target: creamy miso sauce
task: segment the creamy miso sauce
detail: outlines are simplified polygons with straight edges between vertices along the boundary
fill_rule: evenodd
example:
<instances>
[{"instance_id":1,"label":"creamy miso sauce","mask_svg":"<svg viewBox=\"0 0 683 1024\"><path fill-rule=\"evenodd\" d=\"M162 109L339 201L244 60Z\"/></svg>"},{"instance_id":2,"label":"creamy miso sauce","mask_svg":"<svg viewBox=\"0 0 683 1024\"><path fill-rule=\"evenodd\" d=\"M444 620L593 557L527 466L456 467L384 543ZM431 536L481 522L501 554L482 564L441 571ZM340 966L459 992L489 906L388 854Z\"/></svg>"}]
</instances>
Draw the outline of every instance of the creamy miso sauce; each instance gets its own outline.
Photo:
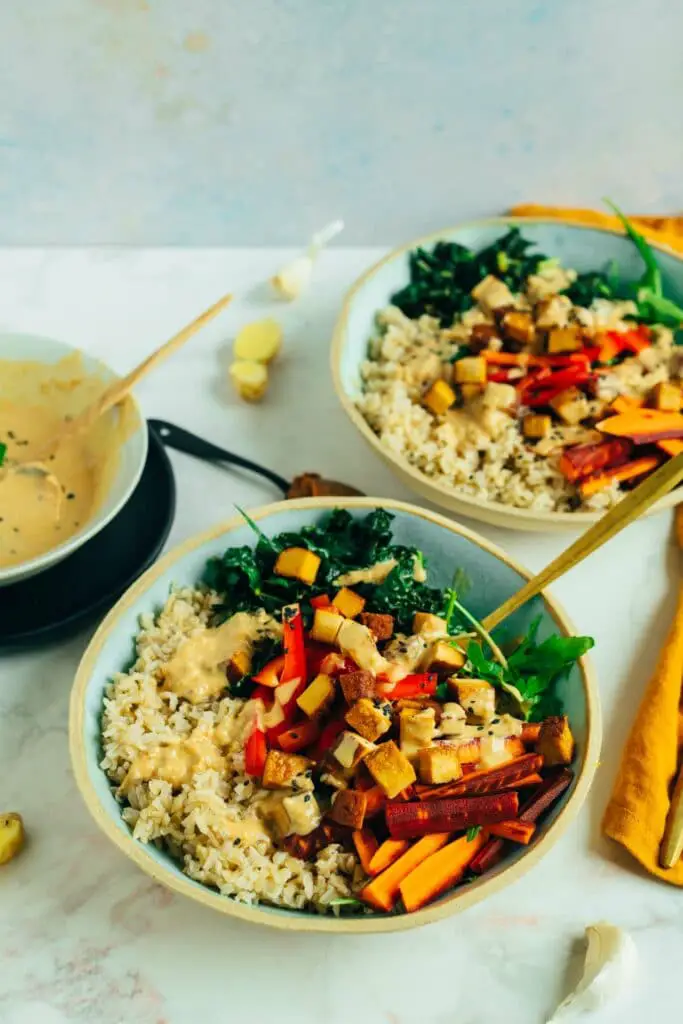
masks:
<instances>
[{"instance_id":1,"label":"creamy miso sauce","mask_svg":"<svg viewBox=\"0 0 683 1024\"><path fill-rule=\"evenodd\" d=\"M226 687L225 665L239 652L244 652L250 659L254 644L260 638L281 636L281 626L264 611L260 610L255 613L238 612L219 627L202 629L182 642L164 669L164 687L193 704L201 703L217 697Z\"/></svg>"},{"instance_id":2,"label":"creamy miso sauce","mask_svg":"<svg viewBox=\"0 0 683 1024\"><path fill-rule=\"evenodd\" d=\"M44 458L66 419L78 415L101 395L107 385L101 377L86 374L80 354L76 353L54 364L5 360L0 362L0 442L7 448L0 472L0 568L12 566L34 558L59 545L79 531L95 513L106 493L117 467L120 447L139 422L130 399L102 416L85 435L64 440L46 461L39 463L33 457L39 453ZM28 463L35 462L34 472L18 471L14 463Z\"/></svg>"}]
</instances>

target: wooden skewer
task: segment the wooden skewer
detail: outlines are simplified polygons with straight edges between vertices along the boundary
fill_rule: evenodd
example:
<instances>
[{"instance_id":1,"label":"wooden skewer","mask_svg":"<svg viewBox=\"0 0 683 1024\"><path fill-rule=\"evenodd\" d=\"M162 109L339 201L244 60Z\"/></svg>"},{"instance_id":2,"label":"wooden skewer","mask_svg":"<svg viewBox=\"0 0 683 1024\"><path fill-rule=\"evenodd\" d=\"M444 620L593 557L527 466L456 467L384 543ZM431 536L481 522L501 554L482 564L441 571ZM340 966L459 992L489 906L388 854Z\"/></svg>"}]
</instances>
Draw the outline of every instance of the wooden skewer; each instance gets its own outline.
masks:
<instances>
[{"instance_id":1,"label":"wooden skewer","mask_svg":"<svg viewBox=\"0 0 683 1024\"><path fill-rule=\"evenodd\" d=\"M66 422L44 451L34 454L31 459L31 463L41 462L56 450L65 439L80 433L86 433L100 416L123 400L142 378L163 360L175 352L229 304L233 296L229 294L224 296L206 310L143 360L140 364L124 377L117 379L100 395L96 401L73 419ZM13 469L21 471L22 466L14 464Z\"/></svg>"},{"instance_id":2,"label":"wooden skewer","mask_svg":"<svg viewBox=\"0 0 683 1024\"><path fill-rule=\"evenodd\" d=\"M676 486L683 478L683 452L668 461L648 477L629 494L621 500L544 569L482 621L484 626L490 632L506 618L597 549L638 518L653 504Z\"/></svg>"}]
</instances>

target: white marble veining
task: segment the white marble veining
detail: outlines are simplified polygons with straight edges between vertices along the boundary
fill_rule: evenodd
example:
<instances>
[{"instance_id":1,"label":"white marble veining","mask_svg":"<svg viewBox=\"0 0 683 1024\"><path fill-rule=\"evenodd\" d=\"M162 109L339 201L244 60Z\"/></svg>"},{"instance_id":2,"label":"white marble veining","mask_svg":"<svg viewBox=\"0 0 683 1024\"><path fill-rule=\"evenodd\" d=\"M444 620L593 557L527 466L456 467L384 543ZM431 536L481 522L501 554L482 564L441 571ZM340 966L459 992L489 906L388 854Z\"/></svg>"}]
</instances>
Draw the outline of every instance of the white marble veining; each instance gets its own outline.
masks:
<instances>
[{"instance_id":1,"label":"white marble veining","mask_svg":"<svg viewBox=\"0 0 683 1024\"><path fill-rule=\"evenodd\" d=\"M605 716L605 750L595 784L580 818L537 868L511 888L464 914L414 933L367 937L287 936L234 923L168 893L149 881L99 834L78 797L70 775L67 747L67 708L70 683L89 634L39 652L0 656L0 810L20 810L30 833L30 845L18 861L0 870L0 1023L8 1024L190 1024L320 1024L543 1024L576 966L575 943L587 923L606 918L632 931L640 952L641 968L632 993L619 1007L591 1020L637 1024L678 1011L678 979L683 951L683 893L648 878L599 834L599 823L628 725L670 619L677 569L668 540L667 515L638 523L553 588L582 632L592 632ZM370 250L338 250L324 254L312 292L291 307L270 301L259 283L282 263L282 250L104 251L0 251L0 328L49 334L83 345L124 371L228 288L244 297L138 389L145 413L166 418L290 474L316 468L382 496L411 497L365 447L335 403L328 372L328 342L343 289L378 253ZM267 485L172 454L180 495L170 545L230 514L234 503L253 506L276 497ZM283 359L274 369L272 390L262 407L242 405L225 383L229 340L242 322L267 313L281 316L287 334ZM484 526L479 529L536 570L559 551L568 537L514 534Z\"/></svg>"}]
</instances>

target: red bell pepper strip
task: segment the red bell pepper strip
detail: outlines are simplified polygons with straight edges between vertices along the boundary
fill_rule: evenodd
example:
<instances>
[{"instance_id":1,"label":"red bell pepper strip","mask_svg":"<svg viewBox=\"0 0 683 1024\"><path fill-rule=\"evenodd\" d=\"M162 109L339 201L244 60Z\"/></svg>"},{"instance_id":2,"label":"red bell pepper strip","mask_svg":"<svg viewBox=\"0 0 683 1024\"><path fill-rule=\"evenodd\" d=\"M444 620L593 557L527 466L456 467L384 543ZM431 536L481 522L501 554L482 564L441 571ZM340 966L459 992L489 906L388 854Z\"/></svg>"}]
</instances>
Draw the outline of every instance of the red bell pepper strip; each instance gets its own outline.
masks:
<instances>
[{"instance_id":1,"label":"red bell pepper strip","mask_svg":"<svg viewBox=\"0 0 683 1024\"><path fill-rule=\"evenodd\" d=\"M387 691L387 696L392 700L423 695L434 696L438 683L438 676L434 673L420 673L406 676L403 680L399 681L392 689Z\"/></svg>"},{"instance_id":2,"label":"red bell pepper strip","mask_svg":"<svg viewBox=\"0 0 683 1024\"><path fill-rule=\"evenodd\" d=\"M550 378L543 382L543 387L536 390L525 396L524 403L531 408L535 408L547 405L555 397L571 387L578 386L591 380L592 374L581 366L574 367L551 374Z\"/></svg>"},{"instance_id":3,"label":"red bell pepper strip","mask_svg":"<svg viewBox=\"0 0 683 1024\"><path fill-rule=\"evenodd\" d=\"M306 683L306 657L304 639L303 621L299 604L294 604L283 607L282 612L284 659L284 664L279 683L285 683L297 678Z\"/></svg>"},{"instance_id":4,"label":"red bell pepper strip","mask_svg":"<svg viewBox=\"0 0 683 1024\"><path fill-rule=\"evenodd\" d=\"M535 388L540 387L550 379L551 375L551 371L549 367L545 367L540 369L532 371L519 381L516 386L519 396L521 402L526 403L526 396Z\"/></svg>"},{"instance_id":5,"label":"red bell pepper strip","mask_svg":"<svg viewBox=\"0 0 683 1024\"><path fill-rule=\"evenodd\" d=\"M323 728L318 739L313 745L308 752L308 756L316 761L321 760L326 753L330 750L339 736L347 727L346 721L343 716L339 716L330 720Z\"/></svg>"},{"instance_id":6,"label":"red bell pepper strip","mask_svg":"<svg viewBox=\"0 0 683 1024\"><path fill-rule=\"evenodd\" d=\"M562 369L576 365L581 365L588 370L590 361L589 349L584 349L581 351L564 354L550 355L542 355L537 357L540 365L547 368L558 369Z\"/></svg>"},{"instance_id":7,"label":"red bell pepper strip","mask_svg":"<svg viewBox=\"0 0 683 1024\"><path fill-rule=\"evenodd\" d=\"M646 325L642 324L635 328L621 333L619 336L622 348L623 348L635 354L638 354L651 345L651 335L649 330Z\"/></svg>"},{"instance_id":8,"label":"red bell pepper strip","mask_svg":"<svg viewBox=\"0 0 683 1024\"><path fill-rule=\"evenodd\" d=\"M296 753L304 749L319 738L320 731L316 722L312 720L307 720L293 726L279 735L278 742L281 749L286 752L291 753Z\"/></svg>"},{"instance_id":9,"label":"red bell pepper strip","mask_svg":"<svg viewBox=\"0 0 683 1024\"><path fill-rule=\"evenodd\" d=\"M322 594L317 596L310 598L310 605L315 609L323 608L328 607L331 603L329 596L325 594Z\"/></svg>"},{"instance_id":10,"label":"red bell pepper strip","mask_svg":"<svg viewBox=\"0 0 683 1024\"><path fill-rule=\"evenodd\" d=\"M265 732L256 726L252 731L245 745L244 751L245 763L245 770L246 774L257 777L262 777L267 755L267 746Z\"/></svg>"},{"instance_id":11,"label":"red bell pepper strip","mask_svg":"<svg viewBox=\"0 0 683 1024\"><path fill-rule=\"evenodd\" d=\"M279 684L285 661L285 654L278 656L270 661L255 675L252 678L254 682L260 685L274 689Z\"/></svg>"},{"instance_id":12,"label":"red bell pepper strip","mask_svg":"<svg viewBox=\"0 0 683 1024\"><path fill-rule=\"evenodd\" d=\"M254 689L251 694L251 699L254 699L262 701L265 707L269 707L273 703L274 692L270 687L259 684Z\"/></svg>"},{"instance_id":13,"label":"red bell pepper strip","mask_svg":"<svg viewBox=\"0 0 683 1024\"><path fill-rule=\"evenodd\" d=\"M336 653L332 647L324 644L313 642L309 640L306 644L306 659L308 678L313 679L321 672L321 666L324 660L331 654Z\"/></svg>"},{"instance_id":14,"label":"red bell pepper strip","mask_svg":"<svg viewBox=\"0 0 683 1024\"><path fill-rule=\"evenodd\" d=\"M490 371L487 375L487 381L505 383L519 379L519 376L515 374L514 370L501 370L499 371Z\"/></svg>"}]
</instances>

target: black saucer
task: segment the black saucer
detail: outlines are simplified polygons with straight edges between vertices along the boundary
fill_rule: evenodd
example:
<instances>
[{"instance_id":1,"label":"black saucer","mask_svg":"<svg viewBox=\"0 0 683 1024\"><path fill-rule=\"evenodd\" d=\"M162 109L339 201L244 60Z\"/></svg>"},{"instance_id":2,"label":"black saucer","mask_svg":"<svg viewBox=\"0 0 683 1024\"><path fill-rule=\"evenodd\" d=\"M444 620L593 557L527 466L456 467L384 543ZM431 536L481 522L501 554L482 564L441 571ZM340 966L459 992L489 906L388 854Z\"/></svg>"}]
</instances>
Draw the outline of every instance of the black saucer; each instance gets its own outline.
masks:
<instances>
[{"instance_id":1,"label":"black saucer","mask_svg":"<svg viewBox=\"0 0 683 1024\"><path fill-rule=\"evenodd\" d=\"M154 562L166 541L174 519L176 494L173 471L164 447L154 432L150 428L148 457L140 481L128 502L111 523L73 554L50 569L15 584L0 588L0 649L24 648L65 639L106 611L137 577Z\"/></svg>"}]
</instances>

